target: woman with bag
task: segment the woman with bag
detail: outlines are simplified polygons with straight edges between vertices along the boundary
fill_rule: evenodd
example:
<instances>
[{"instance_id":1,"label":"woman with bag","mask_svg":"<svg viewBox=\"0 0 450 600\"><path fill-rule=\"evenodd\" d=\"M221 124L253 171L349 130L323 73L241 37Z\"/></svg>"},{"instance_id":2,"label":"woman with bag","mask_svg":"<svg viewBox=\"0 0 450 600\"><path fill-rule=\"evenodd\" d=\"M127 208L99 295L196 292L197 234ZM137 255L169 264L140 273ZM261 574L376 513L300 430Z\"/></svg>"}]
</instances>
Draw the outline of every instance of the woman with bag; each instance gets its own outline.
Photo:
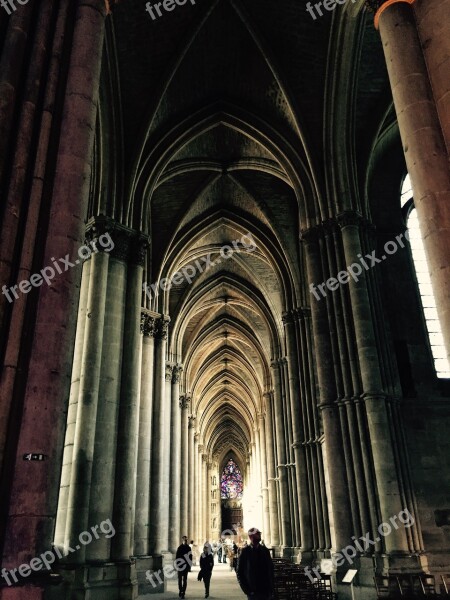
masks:
<instances>
[{"instance_id":1,"label":"woman with bag","mask_svg":"<svg viewBox=\"0 0 450 600\"><path fill-rule=\"evenodd\" d=\"M198 579L200 582L203 578L205 589L205 598L209 597L210 582L214 565L214 560L212 552L211 546L206 542L203 549L203 552L200 557L200 571L198 575Z\"/></svg>"}]
</instances>

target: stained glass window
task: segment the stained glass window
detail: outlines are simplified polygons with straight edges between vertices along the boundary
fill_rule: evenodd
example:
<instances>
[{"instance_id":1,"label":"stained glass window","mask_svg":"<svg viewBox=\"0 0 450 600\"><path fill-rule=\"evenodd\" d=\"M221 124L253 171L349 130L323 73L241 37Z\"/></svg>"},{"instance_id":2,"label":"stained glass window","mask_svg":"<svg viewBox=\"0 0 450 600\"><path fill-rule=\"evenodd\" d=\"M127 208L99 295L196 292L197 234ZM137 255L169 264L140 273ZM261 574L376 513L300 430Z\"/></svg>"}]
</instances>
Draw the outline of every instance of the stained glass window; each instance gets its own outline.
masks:
<instances>
[{"instance_id":1,"label":"stained glass window","mask_svg":"<svg viewBox=\"0 0 450 600\"><path fill-rule=\"evenodd\" d=\"M221 499L238 499L242 498L243 490L243 481L241 473L235 462L230 458L224 468L221 477Z\"/></svg>"}]
</instances>

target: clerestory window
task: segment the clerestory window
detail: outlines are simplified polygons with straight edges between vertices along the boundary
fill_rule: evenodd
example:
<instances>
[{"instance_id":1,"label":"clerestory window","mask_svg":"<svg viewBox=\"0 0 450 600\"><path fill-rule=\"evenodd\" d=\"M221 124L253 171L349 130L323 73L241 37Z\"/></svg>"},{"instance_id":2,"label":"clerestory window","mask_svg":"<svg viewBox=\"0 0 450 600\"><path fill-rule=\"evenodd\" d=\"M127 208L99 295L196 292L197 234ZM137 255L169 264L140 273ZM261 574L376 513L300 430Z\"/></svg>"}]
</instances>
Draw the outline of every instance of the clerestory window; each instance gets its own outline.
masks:
<instances>
[{"instance_id":1,"label":"clerestory window","mask_svg":"<svg viewBox=\"0 0 450 600\"><path fill-rule=\"evenodd\" d=\"M422 238L419 227L417 212L414 206L413 193L411 181L408 174L404 180L401 193L401 205L406 215L406 222L408 229L412 255L421 298L423 311L427 329L429 341L434 361L435 370L438 378L450 378L450 366L446 356L445 346L440 323L437 313L435 298L433 293L429 271Z\"/></svg>"}]
</instances>

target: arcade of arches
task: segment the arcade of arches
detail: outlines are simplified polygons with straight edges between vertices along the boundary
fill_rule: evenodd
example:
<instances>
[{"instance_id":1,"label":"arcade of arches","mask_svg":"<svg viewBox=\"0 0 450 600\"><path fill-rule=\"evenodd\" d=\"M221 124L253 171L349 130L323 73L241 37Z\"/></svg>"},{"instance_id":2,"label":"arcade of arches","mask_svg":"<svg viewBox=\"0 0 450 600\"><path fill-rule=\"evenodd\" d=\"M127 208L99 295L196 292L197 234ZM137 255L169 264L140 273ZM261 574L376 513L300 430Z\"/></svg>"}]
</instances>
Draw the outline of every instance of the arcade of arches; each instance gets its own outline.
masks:
<instances>
[{"instance_id":1,"label":"arcade of arches","mask_svg":"<svg viewBox=\"0 0 450 600\"><path fill-rule=\"evenodd\" d=\"M375 598L374 575L430 573L437 577L450 571L450 380L436 376L423 310L439 315L448 356L450 348L450 187L449 0L348 1L314 21L298 0L204 0L186 4L152 22L141 0L30 1L10 15L0 14L0 171L3 199L0 209L0 284L10 288L63 257L73 262L83 243L95 248L90 257L8 301L4 292L0 299L0 435L2 568L10 571L53 547L80 547L45 570L29 573L11 586L1 581L0 598L9 600L130 599L153 592L145 574L170 562L183 534L199 543L219 538L223 529L259 528L277 556L316 567L363 535L374 541L354 558L360 598ZM413 199L423 238L437 308L423 307L408 243L363 270L361 257L381 256L386 245L405 233L407 217L401 203L401 188L408 171L413 184ZM80 534L110 519L116 533L79 546ZM412 519L380 537L378 527L406 510ZM345 562L331 568L341 599L350 592L340 581L350 565ZM359 263L360 276L330 280L353 263ZM42 454L45 460L22 460L29 453ZM98 242L106 237L113 242L107 249Z\"/></svg>"}]
</instances>

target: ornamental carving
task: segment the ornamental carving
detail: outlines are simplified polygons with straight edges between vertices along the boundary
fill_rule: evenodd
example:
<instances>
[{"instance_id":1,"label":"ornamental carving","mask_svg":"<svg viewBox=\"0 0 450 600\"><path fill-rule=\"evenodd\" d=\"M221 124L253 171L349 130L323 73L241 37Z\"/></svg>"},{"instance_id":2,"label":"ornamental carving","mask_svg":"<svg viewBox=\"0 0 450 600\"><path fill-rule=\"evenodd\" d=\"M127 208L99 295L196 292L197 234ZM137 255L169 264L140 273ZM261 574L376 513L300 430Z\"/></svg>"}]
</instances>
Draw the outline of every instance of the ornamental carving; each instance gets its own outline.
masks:
<instances>
[{"instance_id":1,"label":"ornamental carving","mask_svg":"<svg viewBox=\"0 0 450 600\"><path fill-rule=\"evenodd\" d=\"M192 398L188 395L181 395L179 399L179 405L181 409L188 409L190 405L191 399Z\"/></svg>"},{"instance_id":2,"label":"ornamental carving","mask_svg":"<svg viewBox=\"0 0 450 600\"><path fill-rule=\"evenodd\" d=\"M174 364L173 370L172 383L177 384L180 382L181 374L183 369L182 365L178 364L176 364L175 366Z\"/></svg>"},{"instance_id":3,"label":"ornamental carving","mask_svg":"<svg viewBox=\"0 0 450 600\"><path fill-rule=\"evenodd\" d=\"M165 370L165 380L169 382L171 382L173 373L174 365L166 363Z\"/></svg>"},{"instance_id":4,"label":"ornamental carving","mask_svg":"<svg viewBox=\"0 0 450 600\"><path fill-rule=\"evenodd\" d=\"M142 334L146 337L153 337L155 333L155 318L145 313L141 313L141 320L140 329Z\"/></svg>"},{"instance_id":5,"label":"ornamental carving","mask_svg":"<svg viewBox=\"0 0 450 600\"><path fill-rule=\"evenodd\" d=\"M129 228L114 220L104 215L99 215L90 219L86 226L85 237L86 243L91 243L104 235L108 234L113 242L114 246L96 244L97 251L108 251L115 258L124 262L144 266L146 251L149 245L149 236Z\"/></svg>"},{"instance_id":6,"label":"ornamental carving","mask_svg":"<svg viewBox=\"0 0 450 600\"><path fill-rule=\"evenodd\" d=\"M162 340L166 340L168 335L168 330L170 319L169 317L161 317L156 320L155 333L155 337Z\"/></svg>"}]
</instances>

